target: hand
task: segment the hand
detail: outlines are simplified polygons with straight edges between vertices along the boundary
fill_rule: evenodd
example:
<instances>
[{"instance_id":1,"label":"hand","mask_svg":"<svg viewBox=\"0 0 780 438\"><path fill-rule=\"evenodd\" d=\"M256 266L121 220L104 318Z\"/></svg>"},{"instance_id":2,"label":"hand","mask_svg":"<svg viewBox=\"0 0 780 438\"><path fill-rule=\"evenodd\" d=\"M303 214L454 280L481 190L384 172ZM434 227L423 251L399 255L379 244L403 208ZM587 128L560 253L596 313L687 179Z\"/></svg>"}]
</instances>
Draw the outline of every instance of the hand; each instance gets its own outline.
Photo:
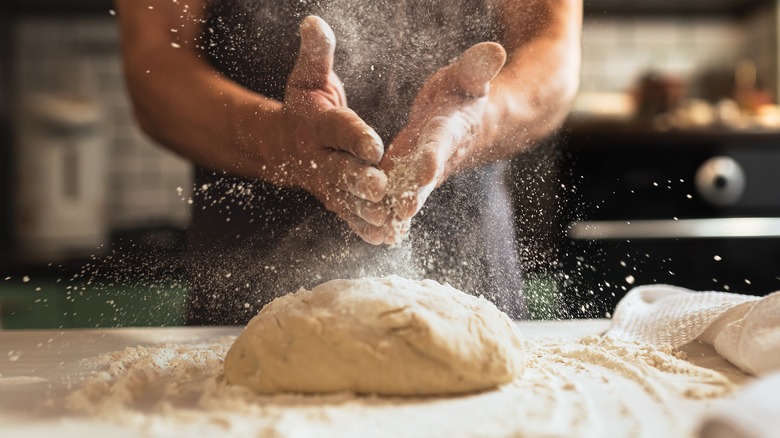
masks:
<instances>
[{"instance_id":1,"label":"hand","mask_svg":"<svg viewBox=\"0 0 780 438\"><path fill-rule=\"evenodd\" d=\"M346 221L352 230L369 243L380 244L384 239L384 230L364 219L365 213L376 207L386 194L387 178L384 172L374 167L383 157L384 149L380 137L354 112L347 107L344 90L340 80L332 70L336 36L326 22L314 15L303 19L300 29L301 39L300 53L286 86L285 100L281 111L278 129L280 150L275 158L276 180L303 188L314 195L328 209Z\"/></svg>"},{"instance_id":2,"label":"hand","mask_svg":"<svg viewBox=\"0 0 780 438\"><path fill-rule=\"evenodd\" d=\"M409 121L390 145L385 156L379 167L387 173L389 181L387 204L390 208L384 220L373 216L375 209L366 214L376 223L385 222L384 242L388 244L397 243L408 231L412 217L418 213L433 190L446 180L447 176L456 169L472 150L478 141L488 103L488 95L491 80L498 74L506 60L506 52L500 44L487 42L475 45L468 49L460 59L434 73L422 86L412 106Z\"/></svg>"}]
</instances>

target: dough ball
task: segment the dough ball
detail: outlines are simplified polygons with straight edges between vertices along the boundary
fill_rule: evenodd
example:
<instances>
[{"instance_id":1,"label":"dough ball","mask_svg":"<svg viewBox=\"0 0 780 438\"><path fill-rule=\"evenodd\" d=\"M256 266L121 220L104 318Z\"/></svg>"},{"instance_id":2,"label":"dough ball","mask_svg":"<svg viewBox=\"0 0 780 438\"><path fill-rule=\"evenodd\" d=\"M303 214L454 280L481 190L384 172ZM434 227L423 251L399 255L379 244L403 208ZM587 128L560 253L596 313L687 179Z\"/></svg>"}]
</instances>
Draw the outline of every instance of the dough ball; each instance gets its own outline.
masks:
<instances>
[{"instance_id":1,"label":"dough ball","mask_svg":"<svg viewBox=\"0 0 780 438\"><path fill-rule=\"evenodd\" d=\"M263 308L248 324L229 351L225 360L225 376L229 382L249 387L261 393L296 392L311 393L348 392L394 395L424 395L461 393L486 389L509 382L522 373L524 368L523 342L520 332L509 317L484 298L478 298L432 280L413 281L394 276L330 281L309 290L302 290L276 299Z\"/></svg>"}]
</instances>

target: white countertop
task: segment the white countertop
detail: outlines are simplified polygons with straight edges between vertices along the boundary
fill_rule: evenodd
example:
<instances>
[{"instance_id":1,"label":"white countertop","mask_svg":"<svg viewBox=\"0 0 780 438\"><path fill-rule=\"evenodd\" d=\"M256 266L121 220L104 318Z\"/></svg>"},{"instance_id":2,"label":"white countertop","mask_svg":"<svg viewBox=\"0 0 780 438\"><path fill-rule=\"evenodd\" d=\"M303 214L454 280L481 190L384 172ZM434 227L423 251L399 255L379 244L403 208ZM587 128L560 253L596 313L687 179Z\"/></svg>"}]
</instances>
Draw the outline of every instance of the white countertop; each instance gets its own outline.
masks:
<instances>
[{"instance_id":1,"label":"white countertop","mask_svg":"<svg viewBox=\"0 0 780 438\"><path fill-rule=\"evenodd\" d=\"M65 396L79 386L94 370L85 365L84 359L130 347L180 343L187 344L207 343L240 333L241 327L177 327L173 328L130 328L108 329L0 331L0 423L3 437L16 436L87 436L111 434L113 437L147 435L149 430L143 431L103 419L78 417L51 409L41 409L42 405ZM573 321L531 321L517 322L527 339L550 339L573 340L589 335L602 335L609 326L609 320L577 320ZM705 346L693 353L696 365L715 369L729 366ZM587 389L592 383L584 382L583 387Z\"/></svg>"}]
</instances>

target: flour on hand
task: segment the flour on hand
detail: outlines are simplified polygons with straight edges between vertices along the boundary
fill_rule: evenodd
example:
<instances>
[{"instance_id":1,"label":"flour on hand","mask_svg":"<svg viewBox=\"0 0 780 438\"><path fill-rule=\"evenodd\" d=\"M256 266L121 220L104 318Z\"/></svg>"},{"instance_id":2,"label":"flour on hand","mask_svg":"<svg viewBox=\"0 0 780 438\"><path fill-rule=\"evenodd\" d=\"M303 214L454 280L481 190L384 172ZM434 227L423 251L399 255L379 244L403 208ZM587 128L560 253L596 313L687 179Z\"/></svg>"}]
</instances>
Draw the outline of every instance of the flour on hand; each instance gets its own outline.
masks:
<instances>
[{"instance_id":1,"label":"flour on hand","mask_svg":"<svg viewBox=\"0 0 780 438\"><path fill-rule=\"evenodd\" d=\"M228 382L245 386L265 394L285 392L316 393L348 392L395 395L454 394L488 389L511 381L522 374L525 362L523 340L515 324L489 301L466 294L450 286L432 280L414 281L390 275L389 277L329 281L309 290L303 290L274 300L252 319L225 357L225 376Z\"/></svg>"}]
</instances>

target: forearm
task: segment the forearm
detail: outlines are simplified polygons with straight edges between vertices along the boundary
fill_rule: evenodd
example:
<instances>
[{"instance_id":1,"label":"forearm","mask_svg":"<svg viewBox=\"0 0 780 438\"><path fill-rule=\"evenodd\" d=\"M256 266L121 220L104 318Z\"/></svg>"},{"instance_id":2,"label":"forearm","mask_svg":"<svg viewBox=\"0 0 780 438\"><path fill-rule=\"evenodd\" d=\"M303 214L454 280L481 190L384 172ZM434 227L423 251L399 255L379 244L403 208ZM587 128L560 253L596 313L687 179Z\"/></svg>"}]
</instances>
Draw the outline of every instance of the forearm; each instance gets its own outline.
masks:
<instances>
[{"instance_id":1,"label":"forearm","mask_svg":"<svg viewBox=\"0 0 780 438\"><path fill-rule=\"evenodd\" d=\"M524 13L527 19L509 24L514 30L506 31L501 42L508 50L508 60L501 72L493 79L483 120L479 125L469 154L472 162L483 163L509 157L530 147L559 127L568 112L578 87L579 81L582 4L579 0L530 0L538 4L533 6L537 13L531 16L524 12L512 13L511 8L505 15L505 21Z\"/></svg>"},{"instance_id":2,"label":"forearm","mask_svg":"<svg viewBox=\"0 0 780 438\"><path fill-rule=\"evenodd\" d=\"M200 66L187 69L185 75L165 74L169 62L178 62L178 68L187 65L187 60L177 61L175 56L156 62L148 59L143 63L149 67L151 76L156 70L158 77L152 80L130 79L128 84L135 106L136 117L143 130L156 141L204 167L248 177L266 179L263 170L271 167L273 141L269 135L262 136L258 134L273 132L272 123L274 113L280 110L281 104L250 92ZM256 124L267 120L268 129L247 133L242 122L251 118L257 119Z\"/></svg>"},{"instance_id":3,"label":"forearm","mask_svg":"<svg viewBox=\"0 0 780 438\"><path fill-rule=\"evenodd\" d=\"M117 4L123 38L123 50L128 88L132 99L137 120L144 131L156 141L202 166L253 178L272 179L271 164L274 160L275 142L273 126L283 104L250 91L216 72L203 57L203 53L196 47L202 24L202 2L194 1L186 8L169 0L119 0ZM252 131L245 129L248 120L252 121Z\"/></svg>"}]
</instances>

